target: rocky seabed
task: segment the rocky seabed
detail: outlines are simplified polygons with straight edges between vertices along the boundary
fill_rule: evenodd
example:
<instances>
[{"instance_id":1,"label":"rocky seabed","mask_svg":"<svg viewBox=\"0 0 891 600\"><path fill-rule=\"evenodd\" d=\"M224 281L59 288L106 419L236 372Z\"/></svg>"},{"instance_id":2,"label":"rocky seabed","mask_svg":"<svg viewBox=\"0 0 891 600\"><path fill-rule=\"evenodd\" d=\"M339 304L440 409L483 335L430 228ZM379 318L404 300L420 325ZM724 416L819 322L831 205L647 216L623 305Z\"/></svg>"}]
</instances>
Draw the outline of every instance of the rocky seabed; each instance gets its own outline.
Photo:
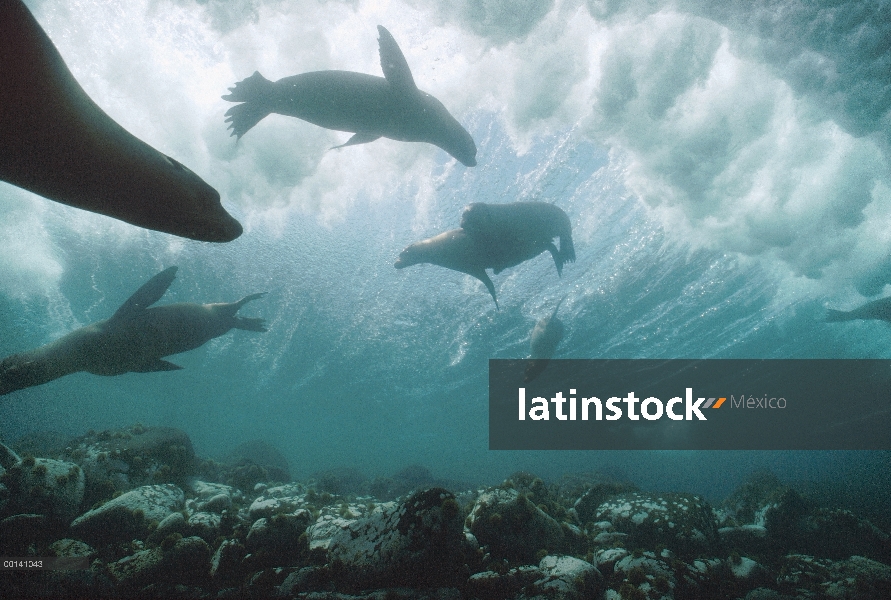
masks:
<instances>
[{"instance_id":1,"label":"rocky seabed","mask_svg":"<svg viewBox=\"0 0 891 600\"><path fill-rule=\"evenodd\" d=\"M548 485L530 474L518 473L496 487L463 491L422 484L389 499L365 494L359 482L329 477L288 483L257 480L283 471L245 460L229 465L197 460L187 436L177 429L136 427L85 435L48 456L38 457L0 445L0 555L10 557L85 557L87 570L0 570L0 597L141 598L462 599L552 599L641 600L701 598L760 600L837 598L842 599L891 599L891 545L889 534L847 510L821 508L767 474L748 482L716 508L693 494L643 492L631 485L590 476Z\"/></svg>"}]
</instances>

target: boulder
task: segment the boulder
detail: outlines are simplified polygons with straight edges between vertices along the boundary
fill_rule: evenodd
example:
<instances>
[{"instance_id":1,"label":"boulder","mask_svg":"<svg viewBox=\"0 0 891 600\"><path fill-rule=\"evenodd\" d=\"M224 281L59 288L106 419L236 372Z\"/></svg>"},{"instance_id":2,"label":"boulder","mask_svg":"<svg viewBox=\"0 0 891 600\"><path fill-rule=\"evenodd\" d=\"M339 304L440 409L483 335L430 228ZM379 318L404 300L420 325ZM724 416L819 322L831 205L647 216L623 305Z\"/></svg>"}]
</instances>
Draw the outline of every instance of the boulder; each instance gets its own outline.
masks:
<instances>
[{"instance_id":1,"label":"boulder","mask_svg":"<svg viewBox=\"0 0 891 600\"><path fill-rule=\"evenodd\" d=\"M142 587L156 580L160 581L180 584L189 583L200 583L210 575L210 549L204 541L197 537L188 537L150 549L142 550L108 565L108 571L119 585L125 588Z\"/></svg>"},{"instance_id":2,"label":"boulder","mask_svg":"<svg viewBox=\"0 0 891 600\"><path fill-rule=\"evenodd\" d=\"M564 530L559 523L536 506L524 495L513 489L494 488L483 493L479 496L469 516L469 529L481 544L488 547L492 556L506 559L522 564L538 563L540 553L560 552L564 549L566 542Z\"/></svg>"},{"instance_id":3,"label":"boulder","mask_svg":"<svg viewBox=\"0 0 891 600\"><path fill-rule=\"evenodd\" d=\"M391 507L377 506L369 516L356 520L334 535L329 544L329 564L336 574L335 578L344 587L360 589L382 586L436 587L458 585L465 582L468 574L465 565L466 538L463 529L461 509L451 492L441 488L434 488L414 493L404 501Z\"/></svg>"},{"instance_id":4,"label":"boulder","mask_svg":"<svg viewBox=\"0 0 891 600\"><path fill-rule=\"evenodd\" d=\"M7 469L0 479L8 491L8 501L7 512L41 514L46 516L49 520L67 524L77 515L84 497L85 483L84 473L76 464L52 459L28 457Z\"/></svg>"},{"instance_id":5,"label":"boulder","mask_svg":"<svg viewBox=\"0 0 891 600\"><path fill-rule=\"evenodd\" d=\"M83 514L72 522L70 532L73 537L95 544L108 543L119 541L129 541L135 538L144 539L149 530L151 521L160 523L173 512L182 509L184 504L184 492L173 484L163 484L140 487L111 500L97 508Z\"/></svg>"},{"instance_id":6,"label":"boulder","mask_svg":"<svg viewBox=\"0 0 891 600\"><path fill-rule=\"evenodd\" d=\"M721 546L711 507L698 496L686 494L650 494L637 492L617 495L602 503L594 513L594 521L609 521L615 531L627 534L627 546L633 548L654 549L659 546L666 547L682 556L715 555Z\"/></svg>"}]
</instances>

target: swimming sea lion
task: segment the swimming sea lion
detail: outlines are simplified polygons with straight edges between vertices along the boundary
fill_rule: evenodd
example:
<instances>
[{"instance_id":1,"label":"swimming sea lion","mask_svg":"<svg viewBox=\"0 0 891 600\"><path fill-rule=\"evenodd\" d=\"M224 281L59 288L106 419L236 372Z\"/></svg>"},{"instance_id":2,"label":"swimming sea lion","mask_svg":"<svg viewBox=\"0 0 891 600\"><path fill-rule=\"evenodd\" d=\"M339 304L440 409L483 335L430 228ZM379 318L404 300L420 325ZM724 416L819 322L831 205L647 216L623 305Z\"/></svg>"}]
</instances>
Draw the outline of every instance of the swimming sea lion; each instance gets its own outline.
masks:
<instances>
[{"instance_id":1,"label":"swimming sea lion","mask_svg":"<svg viewBox=\"0 0 891 600\"><path fill-rule=\"evenodd\" d=\"M21 0L1 0L0 5L0 133L0 179L60 203L116 218L134 225L202 241L227 242L242 234L242 226L222 208L218 193L189 169L133 136L113 120L92 101L77 82L54 45Z\"/></svg>"},{"instance_id":2,"label":"swimming sea lion","mask_svg":"<svg viewBox=\"0 0 891 600\"><path fill-rule=\"evenodd\" d=\"M486 256L480 244L462 229L458 228L412 244L405 248L400 254L394 266L399 269L421 263L430 263L468 274L482 281L498 306L494 285L485 270L490 265L486 265Z\"/></svg>"},{"instance_id":3,"label":"swimming sea lion","mask_svg":"<svg viewBox=\"0 0 891 600\"><path fill-rule=\"evenodd\" d=\"M237 317L236 312L246 303L261 297L263 293L249 295L237 302L212 304L181 303L148 308L163 296L175 277L177 267L170 267L153 277L130 297L110 318L78 329L53 342L32 350L10 356L0 361L0 395L28 387L39 385L66 375L80 371L109 376L132 372L147 372L176 370L182 368L161 358L194 349L234 328L264 332L263 319Z\"/></svg>"},{"instance_id":4,"label":"swimming sea lion","mask_svg":"<svg viewBox=\"0 0 891 600\"><path fill-rule=\"evenodd\" d=\"M563 210L552 204L541 202L516 202L505 204L472 203L465 208L460 227L484 245L488 254L488 262L496 275L506 268L514 266L547 250L551 253L560 276L564 262L574 262L576 258L572 238L570 220ZM552 241L556 237L560 237L560 250L556 248Z\"/></svg>"},{"instance_id":5,"label":"swimming sea lion","mask_svg":"<svg viewBox=\"0 0 891 600\"><path fill-rule=\"evenodd\" d=\"M331 70L305 73L281 79L273 83L257 72L236 84L223 99L243 103L229 109L225 114L233 134L239 138L270 113L292 116L325 128L356 133L342 147L370 142L382 137L403 141L431 143L443 149L466 166L475 166L476 146L471 136L435 97L417 88L406 60L396 42L388 30L379 25L379 51L384 78L355 72Z\"/></svg>"},{"instance_id":6,"label":"swimming sea lion","mask_svg":"<svg viewBox=\"0 0 891 600\"><path fill-rule=\"evenodd\" d=\"M530 336L530 359L527 363L524 373L524 381L528 382L538 377L548 364L564 334L564 325L556 315L565 297L558 302L550 316L539 319L533 329Z\"/></svg>"},{"instance_id":7,"label":"swimming sea lion","mask_svg":"<svg viewBox=\"0 0 891 600\"><path fill-rule=\"evenodd\" d=\"M891 322L891 297L885 297L868 303L850 311L841 311L832 309L828 309L828 313L826 317L826 322L834 322L861 319L872 319L883 320Z\"/></svg>"}]
</instances>

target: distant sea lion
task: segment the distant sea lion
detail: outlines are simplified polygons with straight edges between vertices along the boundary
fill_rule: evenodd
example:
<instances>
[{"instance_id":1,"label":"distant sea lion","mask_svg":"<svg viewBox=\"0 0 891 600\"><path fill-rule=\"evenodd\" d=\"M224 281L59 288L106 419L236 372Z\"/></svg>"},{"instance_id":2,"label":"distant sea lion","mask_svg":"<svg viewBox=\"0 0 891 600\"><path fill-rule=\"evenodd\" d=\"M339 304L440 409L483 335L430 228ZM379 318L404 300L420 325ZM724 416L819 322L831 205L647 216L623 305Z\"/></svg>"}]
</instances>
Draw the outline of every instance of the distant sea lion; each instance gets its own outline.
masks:
<instances>
[{"instance_id":1,"label":"distant sea lion","mask_svg":"<svg viewBox=\"0 0 891 600\"><path fill-rule=\"evenodd\" d=\"M234 328L264 332L263 319L237 317L236 312L246 303L264 295L252 294L237 302L211 304L181 303L148 308L163 296L175 277L177 267L170 267L155 276L137 290L110 318L78 329L53 342L32 350L10 356L0 361L0 396L21 389L42 384L69 374L82 371L109 376L132 372L150 372L176 370L182 368L161 358L194 349Z\"/></svg>"},{"instance_id":2,"label":"distant sea lion","mask_svg":"<svg viewBox=\"0 0 891 600\"><path fill-rule=\"evenodd\" d=\"M533 328L530 337L530 359L524 372L524 381L529 382L536 378L546 367L563 337L565 329L561 320L556 315L565 297L558 302L550 316L540 319Z\"/></svg>"},{"instance_id":3,"label":"distant sea lion","mask_svg":"<svg viewBox=\"0 0 891 600\"><path fill-rule=\"evenodd\" d=\"M506 268L514 266L547 250L551 253L560 276L564 262L574 262L576 258L572 238L570 220L564 211L555 205L543 202L516 202L505 204L472 203L465 208L460 225L462 229L485 245L488 256L488 262L496 275ZM560 250L556 248L552 241L556 237L560 237Z\"/></svg>"},{"instance_id":4,"label":"distant sea lion","mask_svg":"<svg viewBox=\"0 0 891 600\"><path fill-rule=\"evenodd\" d=\"M325 128L356 133L342 147L370 142L382 137L403 141L431 143L443 149L466 166L476 166L476 146L471 136L436 98L417 88L404 55L388 30L379 25L379 52L384 78L360 73L334 70L304 73L271 82L257 72L236 84L223 99L243 103L229 109L225 114L233 134L239 138L270 113L292 116Z\"/></svg>"},{"instance_id":5,"label":"distant sea lion","mask_svg":"<svg viewBox=\"0 0 891 600\"><path fill-rule=\"evenodd\" d=\"M0 73L3 79L0 89L0 179L60 203L116 218L134 225L202 241L227 242L242 234L242 226L222 208L218 193L189 169L128 133L91 100L72 75L56 48L21 0L2 0L0 4Z\"/></svg>"},{"instance_id":6,"label":"distant sea lion","mask_svg":"<svg viewBox=\"0 0 891 600\"><path fill-rule=\"evenodd\" d=\"M868 303L850 311L841 311L832 309L828 309L828 313L826 317L826 322L835 322L860 319L872 319L883 320L891 322L891 297L885 297Z\"/></svg>"}]
</instances>

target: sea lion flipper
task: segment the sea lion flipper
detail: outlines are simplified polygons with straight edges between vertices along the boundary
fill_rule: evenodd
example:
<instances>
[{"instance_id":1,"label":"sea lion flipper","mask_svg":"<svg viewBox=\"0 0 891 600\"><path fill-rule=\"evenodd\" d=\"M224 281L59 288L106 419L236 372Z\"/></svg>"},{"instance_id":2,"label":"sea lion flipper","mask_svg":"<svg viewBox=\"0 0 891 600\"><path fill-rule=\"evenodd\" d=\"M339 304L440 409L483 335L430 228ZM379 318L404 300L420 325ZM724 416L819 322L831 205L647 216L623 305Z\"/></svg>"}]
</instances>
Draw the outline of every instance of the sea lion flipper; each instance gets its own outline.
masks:
<instances>
[{"instance_id":1,"label":"sea lion flipper","mask_svg":"<svg viewBox=\"0 0 891 600\"><path fill-rule=\"evenodd\" d=\"M332 147L331 150L341 148L348 146L357 145L372 142L380 138L381 136L377 134L366 132L358 132L351 137L346 143Z\"/></svg>"},{"instance_id":2,"label":"sea lion flipper","mask_svg":"<svg viewBox=\"0 0 891 600\"><path fill-rule=\"evenodd\" d=\"M826 322L835 322L851 320L856 319L850 313L854 311L843 311L832 309L827 309Z\"/></svg>"},{"instance_id":3,"label":"sea lion flipper","mask_svg":"<svg viewBox=\"0 0 891 600\"><path fill-rule=\"evenodd\" d=\"M379 52L382 70L385 78L395 89L405 93L417 92L417 88L407 62L401 50L393 37L387 29L378 24L379 38Z\"/></svg>"},{"instance_id":4,"label":"sea lion flipper","mask_svg":"<svg viewBox=\"0 0 891 600\"><path fill-rule=\"evenodd\" d=\"M172 266L157 274L144 284L122 304L120 308L113 315L110 320L128 318L134 314L147 308L159 300L167 290L175 278L178 267Z\"/></svg>"},{"instance_id":5,"label":"sea lion flipper","mask_svg":"<svg viewBox=\"0 0 891 600\"><path fill-rule=\"evenodd\" d=\"M552 242L547 244L547 249L551 254L553 258L558 272L558 276L562 277L563 258L560 253Z\"/></svg>"},{"instance_id":6,"label":"sea lion flipper","mask_svg":"<svg viewBox=\"0 0 891 600\"><path fill-rule=\"evenodd\" d=\"M238 317L234 317L235 324L234 322L233 328L252 331L263 332L267 332L264 319L260 318Z\"/></svg>"},{"instance_id":7,"label":"sea lion flipper","mask_svg":"<svg viewBox=\"0 0 891 600\"><path fill-rule=\"evenodd\" d=\"M495 288L493 283L483 268L479 270L467 273L483 282L486 287L490 293L496 305L496 308L499 308L497 300Z\"/></svg>"},{"instance_id":8,"label":"sea lion flipper","mask_svg":"<svg viewBox=\"0 0 891 600\"><path fill-rule=\"evenodd\" d=\"M142 373L181 370L183 369L183 367L162 359L157 359L157 360L146 363L138 367L133 369L133 372L138 372Z\"/></svg>"}]
</instances>

